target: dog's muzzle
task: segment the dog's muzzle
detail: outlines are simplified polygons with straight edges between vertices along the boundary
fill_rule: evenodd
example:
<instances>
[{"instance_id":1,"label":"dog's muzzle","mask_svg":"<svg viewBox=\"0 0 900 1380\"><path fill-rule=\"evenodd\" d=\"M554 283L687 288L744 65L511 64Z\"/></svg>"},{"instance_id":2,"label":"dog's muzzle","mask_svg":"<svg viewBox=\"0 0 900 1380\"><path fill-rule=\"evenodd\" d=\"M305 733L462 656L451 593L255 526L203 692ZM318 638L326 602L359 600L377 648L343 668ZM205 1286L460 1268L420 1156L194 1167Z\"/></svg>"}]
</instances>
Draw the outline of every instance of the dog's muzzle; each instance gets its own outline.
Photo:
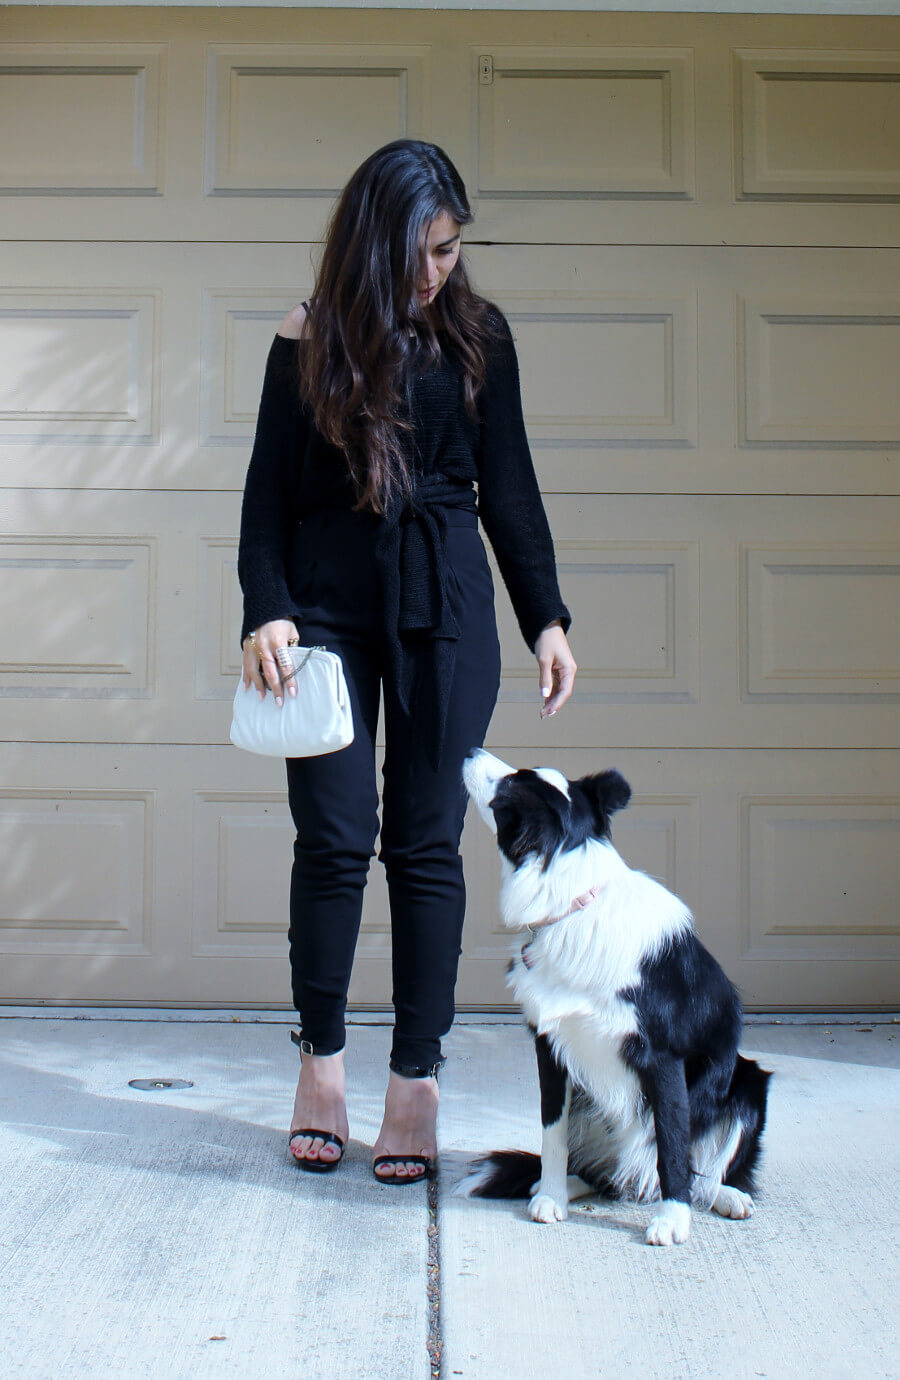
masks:
<instances>
[{"instance_id":1,"label":"dog's muzzle","mask_svg":"<svg viewBox=\"0 0 900 1380\"><path fill-rule=\"evenodd\" d=\"M464 760L462 772L464 783L469 794L480 808L486 808L495 794L497 783L506 776L513 774L515 769L483 748L476 748L471 750Z\"/></svg>"},{"instance_id":2,"label":"dog's muzzle","mask_svg":"<svg viewBox=\"0 0 900 1380\"><path fill-rule=\"evenodd\" d=\"M514 769L483 748L473 748L464 760L462 771L463 782L470 797L475 803L482 817L492 832L496 834L496 823L490 804L496 792L497 784L506 776L513 774Z\"/></svg>"}]
</instances>

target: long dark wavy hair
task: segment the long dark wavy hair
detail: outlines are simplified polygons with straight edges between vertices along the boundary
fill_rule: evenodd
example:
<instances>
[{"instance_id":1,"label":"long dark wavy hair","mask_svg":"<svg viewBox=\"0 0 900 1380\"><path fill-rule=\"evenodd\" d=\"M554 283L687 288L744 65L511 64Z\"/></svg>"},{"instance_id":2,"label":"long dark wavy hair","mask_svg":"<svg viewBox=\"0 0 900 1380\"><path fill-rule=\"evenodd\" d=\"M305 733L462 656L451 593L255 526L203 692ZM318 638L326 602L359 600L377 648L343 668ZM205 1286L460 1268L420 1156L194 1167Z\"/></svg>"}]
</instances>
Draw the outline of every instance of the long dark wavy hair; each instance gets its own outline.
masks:
<instances>
[{"instance_id":1,"label":"long dark wavy hair","mask_svg":"<svg viewBox=\"0 0 900 1380\"><path fill-rule=\"evenodd\" d=\"M408 390L414 356L420 369L440 361L442 341L456 352L463 368L465 408L472 419L477 417L476 396L485 382L487 349L502 332L494 305L474 291L461 254L432 303L433 323L419 304L416 288L423 278L424 256L420 247L435 216L445 211L462 226L473 219L462 178L445 152L433 143L401 138L372 153L350 178L332 211L298 354L300 390L322 435L345 454L357 497L354 510L365 508L381 514L410 496L413 482L404 436L412 432Z\"/></svg>"}]
</instances>

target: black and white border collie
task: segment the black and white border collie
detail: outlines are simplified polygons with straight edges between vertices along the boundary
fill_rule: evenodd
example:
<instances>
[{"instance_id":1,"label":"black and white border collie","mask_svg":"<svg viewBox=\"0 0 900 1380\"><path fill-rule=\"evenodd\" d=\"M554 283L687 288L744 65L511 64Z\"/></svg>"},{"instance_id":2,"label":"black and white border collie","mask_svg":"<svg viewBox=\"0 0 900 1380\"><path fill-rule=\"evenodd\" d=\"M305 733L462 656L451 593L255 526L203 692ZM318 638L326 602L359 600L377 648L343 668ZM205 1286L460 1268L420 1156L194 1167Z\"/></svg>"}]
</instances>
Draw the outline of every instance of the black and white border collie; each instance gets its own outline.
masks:
<instances>
[{"instance_id":1,"label":"black and white border collie","mask_svg":"<svg viewBox=\"0 0 900 1380\"><path fill-rule=\"evenodd\" d=\"M769 1073L738 1053L743 1016L737 991L694 933L691 913L678 898L649 876L628 867L611 844L610 817L630 800L630 787L616 770L570 780L553 768L515 770L482 748L469 753L462 770L466 789L496 837L501 856L500 916L509 929L529 928L532 936L509 966L509 980L535 1037L543 1128L541 1156L504 1150L476 1159L457 1191L465 1196L530 1199L530 1217L539 1223L565 1220L569 1201L591 1193L649 1203L662 1200L645 1234L649 1245L670 1245L688 1240L692 1204L738 1220L753 1214L753 1178L765 1121Z\"/></svg>"}]
</instances>

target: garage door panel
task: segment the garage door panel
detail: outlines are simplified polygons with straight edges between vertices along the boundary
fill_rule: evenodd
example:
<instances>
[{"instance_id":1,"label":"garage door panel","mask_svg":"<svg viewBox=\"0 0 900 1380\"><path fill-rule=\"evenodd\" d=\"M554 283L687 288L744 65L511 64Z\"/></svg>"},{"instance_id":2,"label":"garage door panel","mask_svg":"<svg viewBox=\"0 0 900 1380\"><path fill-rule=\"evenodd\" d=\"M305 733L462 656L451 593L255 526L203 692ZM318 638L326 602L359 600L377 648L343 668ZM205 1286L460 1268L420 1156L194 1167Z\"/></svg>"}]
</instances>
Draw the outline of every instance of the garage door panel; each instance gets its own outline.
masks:
<instances>
[{"instance_id":1,"label":"garage door panel","mask_svg":"<svg viewBox=\"0 0 900 1380\"><path fill-rule=\"evenodd\" d=\"M83 491L61 496L50 490L9 490L0 519L0 562L6 593L0 620L7 650L0 680L4 739L152 742L226 741L230 721L230 702L237 679L241 606L236 574L236 541L240 500L238 495L174 495Z\"/></svg>"},{"instance_id":2,"label":"garage door panel","mask_svg":"<svg viewBox=\"0 0 900 1380\"><path fill-rule=\"evenodd\" d=\"M691 50L571 47L513 48L493 46L490 54L471 51L478 73L476 124L477 168L475 188L478 194L542 197L650 194L690 198L693 191L693 74Z\"/></svg>"},{"instance_id":3,"label":"garage door panel","mask_svg":"<svg viewBox=\"0 0 900 1380\"><path fill-rule=\"evenodd\" d=\"M0 930L0 952L7 954L89 955L149 954L152 895L153 838L156 807L154 791L127 792L119 788L49 789L32 786L0 790L0 844L6 863Z\"/></svg>"},{"instance_id":4,"label":"garage door panel","mask_svg":"<svg viewBox=\"0 0 900 1380\"><path fill-rule=\"evenodd\" d=\"M807 699L840 696L845 704L889 699L896 704L900 681L900 544L888 548L836 545L818 550L769 546L745 550L746 644L746 697L798 697Z\"/></svg>"},{"instance_id":5,"label":"garage door panel","mask_svg":"<svg viewBox=\"0 0 900 1380\"><path fill-rule=\"evenodd\" d=\"M743 798L742 883L744 898L741 953L743 958L775 961L862 958L893 960L900 958L900 926L896 898L898 844L900 840L900 796L832 796L825 794L795 798Z\"/></svg>"},{"instance_id":6,"label":"garage door panel","mask_svg":"<svg viewBox=\"0 0 900 1380\"><path fill-rule=\"evenodd\" d=\"M356 43L333 43L328 45L254 44L233 45L211 44L208 49L207 125L207 190L214 195L324 197L332 199L371 150L398 138L426 138L427 113L430 106L430 47L373 43L363 52Z\"/></svg>"},{"instance_id":7,"label":"garage door panel","mask_svg":"<svg viewBox=\"0 0 900 1380\"><path fill-rule=\"evenodd\" d=\"M817 300L770 299L741 302L739 310L743 325L743 445L753 448L764 446L820 448L896 448L900 443L900 405L891 384L900 358L900 301L882 296L865 301L829 300L827 288Z\"/></svg>"},{"instance_id":8,"label":"garage door panel","mask_svg":"<svg viewBox=\"0 0 900 1380\"><path fill-rule=\"evenodd\" d=\"M14 138L5 138L0 146L0 194L53 195L80 193L150 195L163 193L164 118L166 87L166 45L104 42L52 44L0 44L0 126L17 131Z\"/></svg>"},{"instance_id":9,"label":"garage door panel","mask_svg":"<svg viewBox=\"0 0 900 1380\"><path fill-rule=\"evenodd\" d=\"M634 704L695 703L699 702L699 545L695 542L633 541L559 535L555 540L558 573L564 597L573 617L573 640L578 642L578 697L583 705L618 702ZM515 703L520 691L526 703L534 699L535 662L522 641L495 562L492 574L500 608L499 624L503 649L504 703Z\"/></svg>"},{"instance_id":10,"label":"garage door panel","mask_svg":"<svg viewBox=\"0 0 900 1380\"><path fill-rule=\"evenodd\" d=\"M514 332L527 402L527 429L531 442L565 446L581 442L632 447L697 445L697 335L695 294L688 291L679 300L647 292L624 297L591 291L586 285L578 294L547 291L541 299L506 291L496 297ZM599 279L603 269L588 262L587 269ZM545 282L546 265L539 264L540 282Z\"/></svg>"},{"instance_id":11,"label":"garage door panel","mask_svg":"<svg viewBox=\"0 0 900 1380\"><path fill-rule=\"evenodd\" d=\"M83 294L66 287L24 292L0 290L0 440L26 448L33 461L34 442L48 442L53 446L102 446L146 444L159 441L159 390L157 322L161 295L98 286Z\"/></svg>"},{"instance_id":12,"label":"garage door panel","mask_svg":"<svg viewBox=\"0 0 900 1380\"><path fill-rule=\"evenodd\" d=\"M736 162L738 195L745 197L900 199L900 128L896 116L900 90L900 52L873 51L841 54L793 49L789 51L735 52L738 104Z\"/></svg>"},{"instance_id":13,"label":"garage door panel","mask_svg":"<svg viewBox=\"0 0 900 1380\"><path fill-rule=\"evenodd\" d=\"M153 601L157 565L155 541L95 540L88 538L27 539L3 538L0 562L5 596L0 609L0 636L5 652L0 665L4 689L50 698L87 693L146 697L153 692Z\"/></svg>"}]
</instances>

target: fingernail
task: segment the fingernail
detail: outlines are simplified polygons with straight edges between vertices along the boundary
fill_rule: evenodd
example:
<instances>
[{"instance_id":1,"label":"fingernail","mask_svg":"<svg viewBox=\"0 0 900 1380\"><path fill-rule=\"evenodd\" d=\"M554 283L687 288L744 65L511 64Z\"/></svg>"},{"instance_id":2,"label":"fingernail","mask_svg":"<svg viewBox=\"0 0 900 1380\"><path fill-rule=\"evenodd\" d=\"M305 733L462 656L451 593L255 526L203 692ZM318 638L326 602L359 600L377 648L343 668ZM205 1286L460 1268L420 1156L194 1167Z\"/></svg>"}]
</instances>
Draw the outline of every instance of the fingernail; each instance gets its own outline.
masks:
<instances>
[{"instance_id":1,"label":"fingernail","mask_svg":"<svg viewBox=\"0 0 900 1380\"><path fill-rule=\"evenodd\" d=\"M283 701L281 696L276 696L275 699L276 705L281 708Z\"/></svg>"},{"instance_id":2,"label":"fingernail","mask_svg":"<svg viewBox=\"0 0 900 1380\"><path fill-rule=\"evenodd\" d=\"M546 698L551 694L551 687L542 687L541 692L542 696Z\"/></svg>"},{"instance_id":3,"label":"fingernail","mask_svg":"<svg viewBox=\"0 0 900 1380\"><path fill-rule=\"evenodd\" d=\"M554 709L549 711L548 717L552 717L557 711Z\"/></svg>"}]
</instances>

